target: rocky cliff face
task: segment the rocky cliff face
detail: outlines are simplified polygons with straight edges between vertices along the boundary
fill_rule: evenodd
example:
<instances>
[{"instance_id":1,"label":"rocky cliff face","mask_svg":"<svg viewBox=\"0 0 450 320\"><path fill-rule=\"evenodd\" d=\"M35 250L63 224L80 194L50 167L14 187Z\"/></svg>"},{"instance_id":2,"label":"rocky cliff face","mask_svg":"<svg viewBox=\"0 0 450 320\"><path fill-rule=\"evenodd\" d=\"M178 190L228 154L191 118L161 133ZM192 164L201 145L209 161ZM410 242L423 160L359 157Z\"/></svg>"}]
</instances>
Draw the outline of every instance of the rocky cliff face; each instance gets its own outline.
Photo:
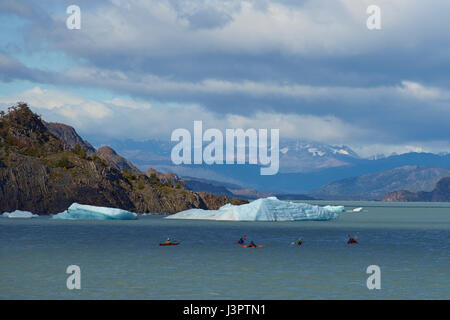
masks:
<instances>
[{"instance_id":1,"label":"rocky cliff face","mask_svg":"<svg viewBox=\"0 0 450 320\"><path fill-rule=\"evenodd\" d=\"M65 124L57 123L48 123L43 121L44 124L51 133L63 141L67 150L70 150L76 148L84 148L87 154L91 154L95 153L99 157L107 162L112 166L121 171L128 171L134 174L141 174L140 170L131 163L121 156L116 153L111 147L107 146L102 147L97 150L87 141L82 139L77 133L74 128Z\"/></svg>"},{"instance_id":2,"label":"rocky cliff face","mask_svg":"<svg viewBox=\"0 0 450 320\"><path fill-rule=\"evenodd\" d=\"M51 214L63 211L74 202L85 204L120 208L139 213L173 213L191 208L215 209L227 203L240 204L246 202L240 199L210 195L185 190L181 184L175 184L142 174L119 170L94 153L88 154L78 141L73 149L67 149L67 143L51 132L41 119L24 104L20 104L16 107L11 108L7 114L2 113L0 119L0 212L18 210L25 210L40 214Z\"/></svg>"},{"instance_id":3,"label":"rocky cliff face","mask_svg":"<svg viewBox=\"0 0 450 320\"><path fill-rule=\"evenodd\" d=\"M127 171L134 174L141 174L141 171L137 168L130 162L128 161L124 158L116 153L113 149L108 146L105 146L100 148L96 151L96 155L98 156L120 171Z\"/></svg>"},{"instance_id":4,"label":"rocky cliff face","mask_svg":"<svg viewBox=\"0 0 450 320\"><path fill-rule=\"evenodd\" d=\"M384 196L383 201L398 201L402 202L417 201L430 202L428 201L439 202L450 202L450 177L447 177L440 180L436 185L435 189L430 192L423 192L425 191L417 192L412 192L404 190L395 191L387 194Z\"/></svg>"},{"instance_id":5,"label":"rocky cliff face","mask_svg":"<svg viewBox=\"0 0 450 320\"><path fill-rule=\"evenodd\" d=\"M43 121L44 124L49 131L54 135L64 142L68 149L72 149L78 144L86 150L88 154L94 153L96 151L94 147L88 142L82 139L77 133L73 127L64 124L58 123L48 123Z\"/></svg>"},{"instance_id":6,"label":"rocky cliff face","mask_svg":"<svg viewBox=\"0 0 450 320\"><path fill-rule=\"evenodd\" d=\"M152 178L157 177L161 182L166 183L168 183L177 184L179 181L184 187L185 185L182 179L175 174L170 172L166 173L163 173L156 170L152 168L148 168L145 173L146 176Z\"/></svg>"}]
</instances>

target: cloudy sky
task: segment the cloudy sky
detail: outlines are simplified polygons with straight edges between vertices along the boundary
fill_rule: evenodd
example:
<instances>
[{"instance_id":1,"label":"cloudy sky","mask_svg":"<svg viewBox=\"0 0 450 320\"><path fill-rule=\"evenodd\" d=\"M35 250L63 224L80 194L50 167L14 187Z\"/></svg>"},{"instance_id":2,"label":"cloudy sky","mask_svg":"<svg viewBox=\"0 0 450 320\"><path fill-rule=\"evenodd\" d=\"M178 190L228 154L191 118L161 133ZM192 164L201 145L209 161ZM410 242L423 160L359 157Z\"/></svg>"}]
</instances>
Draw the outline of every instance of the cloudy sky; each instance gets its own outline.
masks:
<instances>
[{"instance_id":1,"label":"cloudy sky","mask_svg":"<svg viewBox=\"0 0 450 320\"><path fill-rule=\"evenodd\" d=\"M89 139L129 138L142 139L160 138L168 140L173 129L184 127L192 130L193 120L203 120L205 128L279 128L281 137L348 145L364 156L380 153L415 151L450 152L450 1L446 0L271 0L184 0L146 1L122 0L100 1L6 1L0 0L0 104L3 108L18 101L25 101L47 120L68 123ZM66 7L76 3L81 9L81 30L69 30L66 26ZM367 7L373 3L381 8L381 30L367 30Z\"/></svg>"}]
</instances>

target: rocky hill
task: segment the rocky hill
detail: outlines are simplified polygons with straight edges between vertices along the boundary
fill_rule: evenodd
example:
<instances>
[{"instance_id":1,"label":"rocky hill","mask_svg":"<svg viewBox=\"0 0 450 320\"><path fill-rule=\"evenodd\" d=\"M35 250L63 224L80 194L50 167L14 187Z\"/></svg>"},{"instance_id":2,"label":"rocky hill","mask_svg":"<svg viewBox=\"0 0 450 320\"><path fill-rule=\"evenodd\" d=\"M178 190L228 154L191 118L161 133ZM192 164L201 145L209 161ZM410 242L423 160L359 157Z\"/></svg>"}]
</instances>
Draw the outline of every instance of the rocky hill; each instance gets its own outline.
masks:
<instances>
[{"instance_id":1,"label":"rocky hill","mask_svg":"<svg viewBox=\"0 0 450 320\"><path fill-rule=\"evenodd\" d=\"M49 124L44 123L40 117L32 112L26 104L20 103L16 106L10 107L8 113L0 113L0 212L18 210L25 210L40 214L51 214L63 211L73 202L94 205L120 208L139 213L172 213L191 208L215 209L227 203L240 204L246 202L240 199L194 192L184 189L181 183L164 182L154 176L149 177L145 175L127 170L121 172L120 167L112 165L94 153L87 150L77 138L75 130L69 134L70 139L60 139L61 135L66 136L71 131L70 127L58 124L63 131L55 134L49 128Z\"/></svg>"},{"instance_id":2,"label":"rocky hill","mask_svg":"<svg viewBox=\"0 0 450 320\"><path fill-rule=\"evenodd\" d=\"M450 176L442 179L437 183L435 188L430 192L423 192L425 191L417 192L412 192L404 190L395 191L387 194L383 197L383 201L394 201L405 202L416 201L427 202L431 201L436 202L450 202Z\"/></svg>"}]
</instances>

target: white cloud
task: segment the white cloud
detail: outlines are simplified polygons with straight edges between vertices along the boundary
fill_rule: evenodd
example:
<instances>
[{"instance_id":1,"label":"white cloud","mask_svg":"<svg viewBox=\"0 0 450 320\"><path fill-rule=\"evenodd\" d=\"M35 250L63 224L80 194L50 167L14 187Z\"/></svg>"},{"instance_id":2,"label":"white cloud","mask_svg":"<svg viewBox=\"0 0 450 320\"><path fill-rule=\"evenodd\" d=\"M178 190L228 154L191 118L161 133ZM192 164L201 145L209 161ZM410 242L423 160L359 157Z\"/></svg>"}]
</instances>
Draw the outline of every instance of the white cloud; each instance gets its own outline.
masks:
<instances>
[{"instance_id":1,"label":"white cloud","mask_svg":"<svg viewBox=\"0 0 450 320\"><path fill-rule=\"evenodd\" d=\"M244 53L261 55L270 52L280 52L288 54L337 55L354 55L359 53L376 51L394 44L398 47L409 48L425 42L437 31L445 35L444 30L424 28L424 23L433 23L428 14L445 18L444 14L450 6L447 0L436 0L433 6L417 0L345 0L331 1L319 0L299 2L291 1L264 1L260 0L234 1L155 1L147 2L130 0L128 1L114 1L83 12L83 27L78 34L67 37L67 33L56 30L44 30L54 46L80 53L97 53L102 55L106 52L129 54L136 56L160 56L199 53ZM191 16L206 8L228 17L227 22L219 27L207 28L192 28ZM365 22L367 18L366 7L372 4L378 4L382 10L382 31L375 33L367 31ZM66 17L59 15L54 17L56 23L60 23Z\"/></svg>"},{"instance_id":2,"label":"white cloud","mask_svg":"<svg viewBox=\"0 0 450 320\"><path fill-rule=\"evenodd\" d=\"M111 111L107 106L102 103L84 98L78 95L56 90L41 89L40 87L35 87L20 93L16 93L0 97L0 103L4 105L12 105L20 101L26 102L31 106L35 107L37 111L47 114L54 121L59 118L69 121L73 124L80 127L84 127L84 123L85 119L91 119L97 121L101 121L111 115Z\"/></svg>"},{"instance_id":3,"label":"white cloud","mask_svg":"<svg viewBox=\"0 0 450 320\"><path fill-rule=\"evenodd\" d=\"M54 90L45 90L35 86L35 88L6 96L0 98L0 103L4 105L11 105L19 101L27 102L34 110L40 113L49 121L60 121L74 126L82 133L118 138L149 139L156 137L169 139L172 130L179 128L186 128L191 130L194 120L202 120L205 128L217 128L221 130L228 128L255 128L280 129L281 138L300 138L310 140L331 142L344 141L355 136L362 136L370 134L365 130L355 127L333 116L322 117L310 115L288 114L281 114L273 112L260 112L247 116L232 114L220 115L207 110L199 105L186 105L137 102L132 100L118 99L99 101L84 98L75 94Z\"/></svg>"},{"instance_id":4,"label":"white cloud","mask_svg":"<svg viewBox=\"0 0 450 320\"><path fill-rule=\"evenodd\" d=\"M36 87L29 90L0 97L0 105L4 107L11 105L19 101L26 101L34 111L40 113L46 121L62 122L73 126L82 135L110 138L124 139L129 138L139 140L158 138L168 140L172 131L177 128L184 128L193 131L193 120L203 120L203 129L212 128L217 128L221 130L228 128L255 128L280 129L280 138L291 138L329 143L347 144L362 156L367 157L377 154L384 154L414 152L435 152L450 151L450 145L448 141L412 141L403 143L391 144L383 142L377 142L372 138L377 136L385 140L379 132L375 132L371 129L359 127L357 123L349 123L332 115L318 116L307 114L286 114L271 112L257 112L248 116L233 114L220 115L210 111L198 105L192 104L161 103L157 102L151 103L122 98L100 101L85 98L72 93L56 90L43 89ZM364 142L370 137L373 142L369 143Z\"/></svg>"},{"instance_id":5,"label":"white cloud","mask_svg":"<svg viewBox=\"0 0 450 320\"><path fill-rule=\"evenodd\" d=\"M161 77L151 74L141 75L131 72L126 75L119 71L111 71L95 68L86 68L76 67L68 70L64 77L70 82L78 84L91 85L108 88L126 93L142 95L150 95L154 94L170 96L174 94L223 95L234 95L241 94L250 97L282 97L312 100L324 99L337 101L341 103L349 101L365 103L369 100L380 99L384 102L386 98L406 99L419 101L450 100L450 92L444 89L428 86L415 82L406 80L402 81L400 85L363 87L331 86L313 86L294 83L242 80L232 81L210 78L195 82L191 82L175 80L168 77Z\"/></svg>"},{"instance_id":6,"label":"white cloud","mask_svg":"<svg viewBox=\"0 0 450 320\"><path fill-rule=\"evenodd\" d=\"M362 138L370 134L370 131L355 126L333 116L322 116L324 117L310 115L288 114L284 114L260 112L250 117L246 117L238 115L229 115L227 118L230 127L245 128L276 128L280 129L280 135L284 138L300 138L306 140L317 141L331 143L337 143L357 137Z\"/></svg>"},{"instance_id":7,"label":"white cloud","mask_svg":"<svg viewBox=\"0 0 450 320\"><path fill-rule=\"evenodd\" d=\"M351 144L351 148L356 152L362 157L370 157L376 155L380 155L389 156L393 154L401 154L413 152L439 153L443 152L446 153L450 152L450 141L437 141L411 141L406 144L398 144L378 143L363 145L355 145Z\"/></svg>"},{"instance_id":8,"label":"white cloud","mask_svg":"<svg viewBox=\"0 0 450 320\"><path fill-rule=\"evenodd\" d=\"M418 83L410 81L402 81L402 85L398 91L407 96L411 96L423 100L447 99L450 98L449 92L436 88L426 87Z\"/></svg>"},{"instance_id":9,"label":"white cloud","mask_svg":"<svg viewBox=\"0 0 450 320\"><path fill-rule=\"evenodd\" d=\"M128 108L132 110L147 110L152 108L152 104L148 103L133 101L126 100L121 98L114 98L110 100L106 100L105 103L113 105L119 107L124 108Z\"/></svg>"}]
</instances>

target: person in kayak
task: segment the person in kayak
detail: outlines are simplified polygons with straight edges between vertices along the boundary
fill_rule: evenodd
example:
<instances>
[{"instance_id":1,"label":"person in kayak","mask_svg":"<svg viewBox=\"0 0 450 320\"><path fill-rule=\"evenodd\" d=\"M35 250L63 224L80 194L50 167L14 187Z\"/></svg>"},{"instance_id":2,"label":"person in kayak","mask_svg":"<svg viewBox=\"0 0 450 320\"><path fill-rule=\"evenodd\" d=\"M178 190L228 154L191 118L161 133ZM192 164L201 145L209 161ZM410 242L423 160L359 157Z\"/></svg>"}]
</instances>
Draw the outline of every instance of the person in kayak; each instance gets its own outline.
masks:
<instances>
[{"instance_id":1,"label":"person in kayak","mask_svg":"<svg viewBox=\"0 0 450 320\"><path fill-rule=\"evenodd\" d=\"M240 245L244 244L245 240L245 237L241 237L238 242L238 244L242 244Z\"/></svg>"},{"instance_id":2,"label":"person in kayak","mask_svg":"<svg viewBox=\"0 0 450 320\"><path fill-rule=\"evenodd\" d=\"M169 238L167 238L167 241L166 239L165 244L171 244L172 242L173 241Z\"/></svg>"},{"instance_id":3,"label":"person in kayak","mask_svg":"<svg viewBox=\"0 0 450 320\"><path fill-rule=\"evenodd\" d=\"M256 248L256 244L252 241L251 241L248 246L248 248Z\"/></svg>"},{"instance_id":4,"label":"person in kayak","mask_svg":"<svg viewBox=\"0 0 450 320\"><path fill-rule=\"evenodd\" d=\"M357 240L356 242L357 235L354 236L356 237L351 237L351 235L348 235L349 240L348 240L347 244L358 244Z\"/></svg>"},{"instance_id":5,"label":"person in kayak","mask_svg":"<svg viewBox=\"0 0 450 320\"><path fill-rule=\"evenodd\" d=\"M300 237L296 242L296 243L298 246L302 245L302 240Z\"/></svg>"}]
</instances>

